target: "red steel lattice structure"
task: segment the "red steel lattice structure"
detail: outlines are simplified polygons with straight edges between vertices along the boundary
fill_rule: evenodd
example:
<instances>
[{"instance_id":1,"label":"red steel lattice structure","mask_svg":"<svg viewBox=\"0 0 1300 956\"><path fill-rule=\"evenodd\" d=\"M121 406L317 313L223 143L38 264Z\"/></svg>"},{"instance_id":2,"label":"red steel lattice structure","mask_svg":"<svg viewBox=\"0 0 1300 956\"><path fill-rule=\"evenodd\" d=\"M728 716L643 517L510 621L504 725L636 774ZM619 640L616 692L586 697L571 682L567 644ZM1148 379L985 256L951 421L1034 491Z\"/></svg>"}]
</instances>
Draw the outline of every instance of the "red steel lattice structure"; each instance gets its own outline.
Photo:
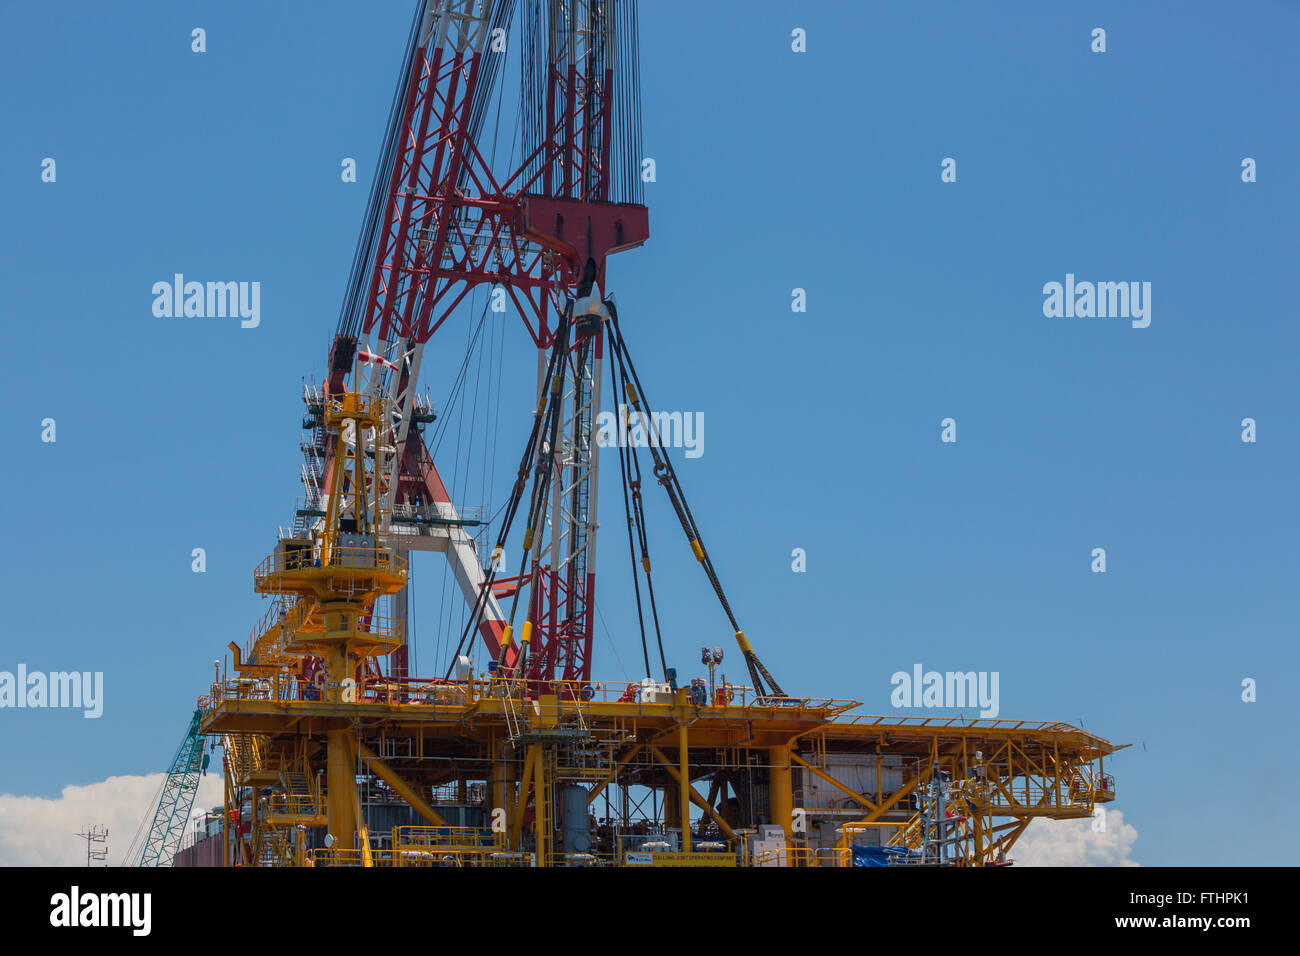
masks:
<instances>
[{"instance_id":1,"label":"red steel lattice structure","mask_svg":"<svg viewBox=\"0 0 1300 956\"><path fill-rule=\"evenodd\" d=\"M610 202L614 72L607 52L613 45L613 4L576 0L551 6L543 136L520 166L501 180L495 175L471 129L471 110L485 57L504 55L483 46L489 38L489 4L480 3L481 16L459 20L459 35L430 48L419 47L409 77L400 128L402 145L389 182L385 227L370 282L362 331L385 339L400 337L426 342L474 287L486 283L506 289L540 349L551 345L550 316L557 296L576 294L590 260L602 287L607 255L642 244L648 236L648 211L640 204ZM444 19L457 3L442 3ZM596 64L580 70L582 55Z\"/></svg>"},{"instance_id":2,"label":"red steel lattice structure","mask_svg":"<svg viewBox=\"0 0 1300 956\"><path fill-rule=\"evenodd\" d=\"M576 300L602 294L607 256L642 244L648 236L648 212L641 203L612 201L635 196L640 158L631 152L640 137L629 133L634 89L615 90L616 81L635 86L635 72L626 24L635 30L633 0L523 0L525 96L520 105L526 155L517 168L498 176L478 133L491 84L503 57L515 0L425 0L405 78L386 184L354 333L407 348L393 402L408 422L420 349L475 288L487 284L505 290L539 350L554 345L555 317ZM571 406L563 448L549 450L560 488L549 521L568 530L552 539L544 566L532 575L528 611L534 637L528 675L536 680L590 680L595 576L589 559L594 549L594 517L596 457L591 421L597 409L604 331L598 326L572 338L565 363L564 398ZM449 498L416 429L400 433L392 502ZM354 352L335 341L327 392L339 390ZM489 655L500 657L503 621L485 618L477 629ZM405 673L405 649L395 656L396 672ZM517 649L508 648L503 661L513 666Z\"/></svg>"}]
</instances>

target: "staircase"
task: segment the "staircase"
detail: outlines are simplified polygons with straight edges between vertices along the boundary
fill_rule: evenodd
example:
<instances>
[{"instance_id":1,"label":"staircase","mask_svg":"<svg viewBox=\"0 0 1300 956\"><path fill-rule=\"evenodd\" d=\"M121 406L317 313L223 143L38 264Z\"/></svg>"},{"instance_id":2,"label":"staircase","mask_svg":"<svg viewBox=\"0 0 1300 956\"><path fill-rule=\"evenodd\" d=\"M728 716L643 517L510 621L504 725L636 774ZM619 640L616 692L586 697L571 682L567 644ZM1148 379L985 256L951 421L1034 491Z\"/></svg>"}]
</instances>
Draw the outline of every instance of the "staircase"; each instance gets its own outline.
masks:
<instances>
[{"instance_id":1,"label":"staircase","mask_svg":"<svg viewBox=\"0 0 1300 956\"><path fill-rule=\"evenodd\" d=\"M272 795L272 811L277 823L295 825L299 823L310 826L318 824L324 813L319 791L305 773L295 771L281 773L280 778L282 793Z\"/></svg>"}]
</instances>

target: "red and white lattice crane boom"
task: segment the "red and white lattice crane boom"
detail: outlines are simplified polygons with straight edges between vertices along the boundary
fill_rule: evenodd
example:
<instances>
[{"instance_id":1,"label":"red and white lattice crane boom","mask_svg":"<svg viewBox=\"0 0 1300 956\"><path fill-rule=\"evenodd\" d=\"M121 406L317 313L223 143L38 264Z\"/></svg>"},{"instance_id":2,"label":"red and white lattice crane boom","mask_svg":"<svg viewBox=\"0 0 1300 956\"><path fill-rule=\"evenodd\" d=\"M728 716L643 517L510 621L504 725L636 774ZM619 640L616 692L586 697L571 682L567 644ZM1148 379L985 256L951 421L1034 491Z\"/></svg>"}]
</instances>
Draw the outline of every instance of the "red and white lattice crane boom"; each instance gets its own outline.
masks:
<instances>
[{"instance_id":1,"label":"red and white lattice crane boom","mask_svg":"<svg viewBox=\"0 0 1300 956\"><path fill-rule=\"evenodd\" d=\"M539 353L539 370L544 369L562 316L575 316L575 333L567 338L559 390L565 411L558 440L537 459L553 470L548 526L533 536L527 613L532 639L527 675L537 680L590 680L593 621L597 454L595 436L605 332L600 321L608 255L643 244L648 236L648 213L641 201L635 0L422 0L416 12L387 136L328 367L325 394L343 392L349 374L352 390L382 394L393 413L384 433L364 438L375 449L374 480L380 483L380 532L395 549L445 551L466 600L476 601L485 576L479 558L415 424L430 417L415 393L425 346L474 289L487 284L511 299ZM520 44L522 163L504 170L493 168L482 134L489 100L511 42ZM513 666L517 648L501 648L506 622L496 598L489 595L477 628L489 655ZM405 647L394 654L393 673L406 675Z\"/></svg>"}]
</instances>

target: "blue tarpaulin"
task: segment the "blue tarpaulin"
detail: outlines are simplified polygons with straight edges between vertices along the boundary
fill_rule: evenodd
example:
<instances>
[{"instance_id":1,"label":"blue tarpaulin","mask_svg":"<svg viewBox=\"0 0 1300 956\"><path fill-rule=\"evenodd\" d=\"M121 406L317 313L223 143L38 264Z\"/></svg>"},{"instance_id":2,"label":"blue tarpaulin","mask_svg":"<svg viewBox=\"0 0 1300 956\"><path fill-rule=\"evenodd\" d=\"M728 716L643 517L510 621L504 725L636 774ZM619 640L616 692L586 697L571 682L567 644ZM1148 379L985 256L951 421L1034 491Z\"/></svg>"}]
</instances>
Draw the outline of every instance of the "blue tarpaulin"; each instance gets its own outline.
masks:
<instances>
[{"instance_id":1,"label":"blue tarpaulin","mask_svg":"<svg viewBox=\"0 0 1300 956\"><path fill-rule=\"evenodd\" d=\"M852 866L857 867L879 867L904 862L906 857L913 854L909 850L897 847L865 846L853 845L851 849L852 857Z\"/></svg>"}]
</instances>

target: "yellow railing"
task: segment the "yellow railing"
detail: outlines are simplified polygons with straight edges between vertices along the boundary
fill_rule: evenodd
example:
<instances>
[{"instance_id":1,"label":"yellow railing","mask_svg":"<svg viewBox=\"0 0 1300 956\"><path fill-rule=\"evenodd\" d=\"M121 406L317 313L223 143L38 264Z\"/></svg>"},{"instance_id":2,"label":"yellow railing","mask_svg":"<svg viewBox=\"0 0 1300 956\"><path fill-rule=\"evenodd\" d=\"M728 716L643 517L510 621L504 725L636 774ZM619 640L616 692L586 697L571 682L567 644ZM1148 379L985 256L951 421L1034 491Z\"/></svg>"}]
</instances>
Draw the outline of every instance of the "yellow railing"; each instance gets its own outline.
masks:
<instances>
[{"instance_id":1,"label":"yellow railing","mask_svg":"<svg viewBox=\"0 0 1300 956\"><path fill-rule=\"evenodd\" d=\"M1111 746L1109 741L1074 726L1060 722L1046 722L999 718L988 718L897 716L856 715L837 720L839 726L850 725L874 727L896 726L901 727L930 728L938 727L965 730L984 730L1000 732L1066 733L1085 737L1107 747Z\"/></svg>"},{"instance_id":2,"label":"yellow railing","mask_svg":"<svg viewBox=\"0 0 1300 956\"><path fill-rule=\"evenodd\" d=\"M252 773L266 769L265 738L255 734L225 734L221 740L229 761L238 779L242 780Z\"/></svg>"},{"instance_id":3,"label":"yellow railing","mask_svg":"<svg viewBox=\"0 0 1300 956\"><path fill-rule=\"evenodd\" d=\"M648 706L676 704L676 694L656 689L654 701L646 700L640 682L598 681L530 680L517 676L499 677L490 674L483 684L486 696L536 697L542 694L555 695L564 703L634 703ZM757 694L754 689L744 685L727 683L717 684L706 692L704 702L697 705L703 708L726 706L800 711L839 712L858 706L858 702L846 699L777 697ZM689 691L690 687L680 687L679 691Z\"/></svg>"},{"instance_id":4,"label":"yellow railing","mask_svg":"<svg viewBox=\"0 0 1300 956\"><path fill-rule=\"evenodd\" d=\"M306 790L296 790L291 787L295 779L294 775L282 778L281 782L283 789L271 794L269 801L270 812L293 817L318 817L324 815L324 802L321 794L319 777L308 778L300 774L295 777L304 784Z\"/></svg>"},{"instance_id":5,"label":"yellow railing","mask_svg":"<svg viewBox=\"0 0 1300 956\"><path fill-rule=\"evenodd\" d=\"M337 425L346 420L356 420L374 423L381 421L383 414L383 399L355 392L349 392L336 397L331 397L324 403L325 421L327 425Z\"/></svg>"},{"instance_id":6,"label":"yellow railing","mask_svg":"<svg viewBox=\"0 0 1300 956\"><path fill-rule=\"evenodd\" d=\"M383 547L336 546L329 549L328 562L323 564L316 559L302 552L283 552L271 555L261 561L254 570L255 586L265 586L264 582L273 575L283 575L308 571L324 571L342 569L357 569L372 570L401 575L407 574L409 563L391 549Z\"/></svg>"},{"instance_id":7,"label":"yellow railing","mask_svg":"<svg viewBox=\"0 0 1300 956\"><path fill-rule=\"evenodd\" d=\"M837 851L832 851L826 854L814 847L788 845L783 848L763 850L753 854L745 853L742 858L742 866L759 867L817 867L825 865L845 865L840 860L841 854ZM824 864L823 859L831 859L832 863Z\"/></svg>"},{"instance_id":8,"label":"yellow railing","mask_svg":"<svg viewBox=\"0 0 1300 956\"><path fill-rule=\"evenodd\" d=\"M581 715L589 705L608 703L634 703L637 710L676 703L673 697L662 696L654 703L631 700L627 682L532 681L521 678L500 678L490 675L472 675L467 681L380 677L369 679L354 688L328 687L318 696L310 696L295 673L282 673L265 677L235 677L212 685L210 692L199 699L199 708L206 713L224 700L337 701L359 704L465 706L482 699L501 699L519 706L519 701L554 694L565 714L576 707ZM403 628L399 620L351 610L320 613L320 626L313 622L313 634L355 633L362 640L368 637L388 643L400 642ZM729 684L728 701L701 705L702 709L724 706L755 707L752 688ZM801 706L817 709L835 708L852 702L824 699L804 702ZM297 659L273 651L275 665L295 669ZM291 643L309 640L311 636L286 631L280 640Z\"/></svg>"},{"instance_id":9,"label":"yellow railing","mask_svg":"<svg viewBox=\"0 0 1300 956\"><path fill-rule=\"evenodd\" d=\"M363 853L361 849L319 848L308 851L306 855L306 864L310 866L345 867L364 867ZM371 849L370 853L373 867L391 867L395 865L391 851Z\"/></svg>"},{"instance_id":10,"label":"yellow railing","mask_svg":"<svg viewBox=\"0 0 1300 956\"><path fill-rule=\"evenodd\" d=\"M360 604L339 610L323 610L318 616L321 623L321 630L312 634L300 636L298 640L310 641L313 637L322 635L326 636L338 634L356 634L359 639L370 638L382 640L388 642L401 640L403 635L403 624L399 619L360 609Z\"/></svg>"},{"instance_id":11,"label":"yellow railing","mask_svg":"<svg viewBox=\"0 0 1300 956\"><path fill-rule=\"evenodd\" d=\"M1074 767L1067 777L1067 795L1069 804L1081 807L1090 807L1095 802L1108 802L1114 798L1114 786L1113 777L1102 773L1088 765Z\"/></svg>"},{"instance_id":12,"label":"yellow railing","mask_svg":"<svg viewBox=\"0 0 1300 956\"><path fill-rule=\"evenodd\" d=\"M207 712L223 701L234 700L262 700L273 701L286 699L288 679L280 676L269 678L229 678L224 681L212 685L208 694L199 699L199 708Z\"/></svg>"},{"instance_id":13,"label":"yellow railing","mask_svg":"<svg viewBox=\"0 0 1300 956\"><path fill-rule=\"evenodd\" d=\"M245 664L264 666L276 666L297 662L297 656L283 652L285 640L303 627L316 609L315 600L300 598L292 598L288 595L277 595L272 601L260 622L254 627L243 649L243 659Z\"/></svg>"},{"instance_id":14,"label":"yellow railing","mask_svg":"<svg viewBox=\"0 0 1300 956\"><path fill-rule=\"evenodd\" d=\"M465 705L473 699L471 688L464 683L438 682L430 680L380 678L366 682L361 698L366 703L433 705Z\"/></svg>"},{"instance_id":15,"label":"yellow railing","mask_svg":"<svg viewBox=\"0 0 1300 956\"><path fill-rule=\"evenodd\" d=\"M509 855L505 833L496 833L473 827L399 826L392 830L392 853L396 866L467 866L522 865L518 862L504 862L520 855Z\"/></svg>"}]
</instances>

